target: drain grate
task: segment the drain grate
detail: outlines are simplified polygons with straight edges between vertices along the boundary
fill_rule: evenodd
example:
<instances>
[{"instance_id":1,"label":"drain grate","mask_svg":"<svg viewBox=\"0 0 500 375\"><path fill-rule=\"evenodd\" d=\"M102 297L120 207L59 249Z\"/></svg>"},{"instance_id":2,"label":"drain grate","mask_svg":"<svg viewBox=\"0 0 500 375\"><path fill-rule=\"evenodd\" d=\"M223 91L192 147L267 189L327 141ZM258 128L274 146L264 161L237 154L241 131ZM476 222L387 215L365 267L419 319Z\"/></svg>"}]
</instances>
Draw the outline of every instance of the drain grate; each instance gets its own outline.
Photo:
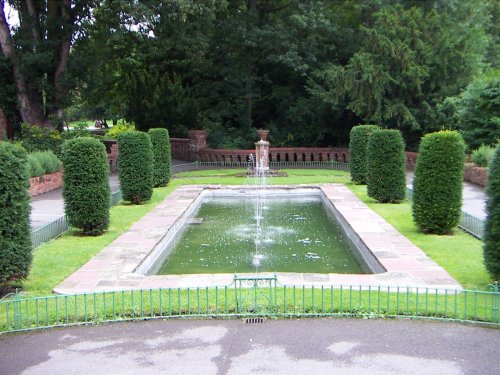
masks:
<instances>
[{"instance_id":1,"label":"drain grate","mask_svg":"<svg viewBox=\"0 0 500 375\"><path fill-rule=\"evenodd\" d=\"M254 323L252 324L258 323L262 323L266 320L265 318L257 317L253 317L251 318L245 318L243 321L243 323Z\"/></svg>"}]
</instances>

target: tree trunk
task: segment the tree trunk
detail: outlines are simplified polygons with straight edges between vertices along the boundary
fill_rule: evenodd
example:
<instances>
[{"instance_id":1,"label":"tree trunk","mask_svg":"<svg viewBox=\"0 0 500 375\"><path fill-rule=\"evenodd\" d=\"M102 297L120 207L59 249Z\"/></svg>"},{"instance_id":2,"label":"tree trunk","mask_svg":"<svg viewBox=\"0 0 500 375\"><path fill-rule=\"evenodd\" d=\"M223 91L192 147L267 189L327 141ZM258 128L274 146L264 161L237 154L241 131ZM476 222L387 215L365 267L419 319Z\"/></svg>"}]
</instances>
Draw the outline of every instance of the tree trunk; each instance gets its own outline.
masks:
<instances>
[{"instance_id":1,"label":"tree trunk","mask_svg":"<svg viewBox=\"0 0 500 375\"><path fill-rule=\"evenodd\" d=\"M29 30L32 37L32 50L26 49L16 49L4 12L5 0L0 0L0 45L5 57L9 60L12 66L12 73L16 88L16 96L20 115L23 122L33 125L55 129L59 120L50 121L53 116L61 116L67 91L64 84L63 75L67 68L75 18L71 6L71 0L47 0L45 27L41 27L40 20L44 19L43 8L37 8L34 0L26 0L20 3L21 28L25 27ZM53 57L49 67L40 65L38 73L41 79L46 77L50 87L45 91L35 83L30 82L21 69L21 59L18 54L29 54L31 59L37 59L39 47L45 43ZM46 29L46 33L41 32Z\"/></svg>"},{"instance_id":2,"label":"tree trunk","mask_svg":"<svg viewBox=\"0 0 500 375\"><path fill-rule=\"evenodd\" d=\"M38 90L32 89L21 71L18 55L13 43L9 28L4 13L4 0L0 2L0 44L5 57L10 60L13 68L13 75L16 88L16 96L22 121L33 125L46 126L47 122L44 111L42 93Z\"/></svg>"},{"instance_id":3,"label":"tree trunk","mask_svg":"<svg viewBox=\"0 0 500 375\"><path fill-rule=\"evenodd\" d=\"M45 115L44 110L42 94L40 91L33 88L27 83L17 67L13 66L15 80L17 101L22 122L43 127L50 127L50 124Z\"/></svg>"},{"instance_id":4,"label":"tree trunk","mask_svg":"<svg viewBox=\"0 0 500 375\"><path fill-rule=\"evenodd\" d=\"M7 139L8 120L3 110L0 107L0 141L6 139Z\"/></svg>"}]
</instances>

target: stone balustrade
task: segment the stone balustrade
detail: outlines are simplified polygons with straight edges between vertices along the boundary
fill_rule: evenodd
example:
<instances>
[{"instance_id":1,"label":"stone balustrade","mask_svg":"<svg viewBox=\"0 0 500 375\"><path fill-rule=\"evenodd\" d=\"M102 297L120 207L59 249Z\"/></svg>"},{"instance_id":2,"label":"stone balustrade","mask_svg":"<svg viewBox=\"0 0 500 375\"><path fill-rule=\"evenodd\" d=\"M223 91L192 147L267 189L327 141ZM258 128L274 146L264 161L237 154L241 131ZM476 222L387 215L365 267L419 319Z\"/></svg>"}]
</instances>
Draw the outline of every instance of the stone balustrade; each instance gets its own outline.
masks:
<instances>
[{"instance_id":1,"label":"stone balustrade","mask_svg":"<svg viewBox=\"0 0 500 375\"><path fill-rule=\"evenodd\" d=\"M347 148L302 148L298 147L294 148L275 148L271 147L269 150L269 162L295 162L318 161L332 161L349 162L349 152ZM206 148L199 151L200 161L205 162L246 162L250 154L255 154L255 149L245 150L223 150Z\"/></svg>"},{"instance_id":2,"label":"stone balustrade","mask_svg":"<svg viewBox=\"0 0 500 375\"><path fill-rule=\"evenodd\" d=\"M270 153L269 158L270 162L299 162L322 161L330 161L349 162L349 150L346 148L316 148L294 147L289 147L287 148L270 148Z\"/></svg>"}]
</instances>

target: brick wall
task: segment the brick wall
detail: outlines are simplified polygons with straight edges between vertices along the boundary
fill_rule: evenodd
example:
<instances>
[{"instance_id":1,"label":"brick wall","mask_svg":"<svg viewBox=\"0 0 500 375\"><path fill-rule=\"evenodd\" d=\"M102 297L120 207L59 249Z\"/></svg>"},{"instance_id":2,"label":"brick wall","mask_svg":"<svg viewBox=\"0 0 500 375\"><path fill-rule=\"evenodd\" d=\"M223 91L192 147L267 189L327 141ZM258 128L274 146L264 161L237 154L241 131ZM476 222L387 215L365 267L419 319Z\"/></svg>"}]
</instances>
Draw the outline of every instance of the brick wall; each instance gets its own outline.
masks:
<instances>
[{"instance_id":1,"label":"brick wall","mask_svg":"<svg viewBox=\"0 0 500 375\"><path fill-rule=\"evenodd\" d=\"M207 148L207 144L206 141L208 134L205 130L191 130L188 132L189 142L189 153L190 151L189 160L192 161L200 161L200 150Z\"/></svg>"},{"instance_id":2,"label":"brick wall","mask_svg":"<svg viewBox=\"0 0 500 375\"><path fill-rule=\"evenodd\" d=\"M406 166L407 170L413 171L415 168L417 158L419 154L416 152L411 152L407 151L406 153L405 151L406 157Z\"/></svg>"},{"instance_id":3,"label":"brick wall","mask_svg":"<svg viewBox=\"0 0 500 375\"><path fill-rule=\"evenodd\" d=\"M488 169L483 167L479 167L471 163L466 163L465 166L464 176L464 180L484 187L487 185L488 177Z\"/></svg>"},{"instance_id":4,"label":"brick wall","mask_svg":"<svg viewBox=\"0 0 500 375\"><path fill-rule=\"evenodd\" d=\"M62 187L63 172L59 171L51 174L47 174L43 176L38 177L34 177L30 179L30 185L29 192L30 196L34 196L48 192Z\"/></svg>"},{"instance_id":5,"label":"brick wall","mask_svg":"<svg viewBox=\"0 0 500 375\"><path fill-rule=\"evenodd\" d=\"M183 160L187 161L190 160L190 139L174 138L170 138L171 148L171 154L173 159Z\"/></svg>"}]
</instances>

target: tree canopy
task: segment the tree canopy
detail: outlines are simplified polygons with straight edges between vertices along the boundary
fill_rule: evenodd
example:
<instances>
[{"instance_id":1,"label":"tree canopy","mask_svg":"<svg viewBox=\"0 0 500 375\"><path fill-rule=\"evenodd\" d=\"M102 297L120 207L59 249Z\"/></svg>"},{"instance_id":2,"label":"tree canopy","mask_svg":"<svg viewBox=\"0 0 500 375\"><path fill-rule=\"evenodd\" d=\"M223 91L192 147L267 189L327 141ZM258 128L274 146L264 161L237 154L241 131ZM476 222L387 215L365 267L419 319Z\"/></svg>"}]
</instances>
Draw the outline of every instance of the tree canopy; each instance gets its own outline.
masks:
<instances>
[{"instance_id":1,"label":"tree canopy","mask_svg":"<svg viewBox=\"0 0 500 375\"><path fill-rule=\"evenodd\" d=\"M0 0L0 43L4 56L10 64L12 79L16 94L18 111L23 122L32 124L53 126L56 121L53 117L60 117L65 106L69 104L65 100L70 83L66 81L65 74L70 56L71 45L95 2L94 0ZM18 13L19 24L8 25L5 13L6 3Z\"/></svg>"},{"instance_id":2,"label":"tree canopy","mask_svg":"<svg viewBox=\"0 0 500 375\"><path fill-rule=\"evenodd\" d=\"M97 118L124 118L135 123L139 130L165 126L173 137L185 135L191 128L204 128L210 132L209 144L224 147L246 147L252 145L254 128L270 128L273 145L347 145L349 132L354 125L368 123L401 130L409 146L416 149L419 136L445 126L458 127L450 121L456 111L444 117L443 102L457 96L483 71L498 64L498 8L493 0L430 0L426 1L380 0L359 1L351 0L104 0L100 1L0 0L3 10L5 1L20 13L19 27L7 27L4 15L0 20L2 50L12 78L5 85L15 88L17 109L23 121L44 125L64 107L71 113ZM43 99L37 116L29 117L23 108L22 92L34 92L33 101ZM0 109L7 106L0 95Z\"/></svg>"}]
</instances>

